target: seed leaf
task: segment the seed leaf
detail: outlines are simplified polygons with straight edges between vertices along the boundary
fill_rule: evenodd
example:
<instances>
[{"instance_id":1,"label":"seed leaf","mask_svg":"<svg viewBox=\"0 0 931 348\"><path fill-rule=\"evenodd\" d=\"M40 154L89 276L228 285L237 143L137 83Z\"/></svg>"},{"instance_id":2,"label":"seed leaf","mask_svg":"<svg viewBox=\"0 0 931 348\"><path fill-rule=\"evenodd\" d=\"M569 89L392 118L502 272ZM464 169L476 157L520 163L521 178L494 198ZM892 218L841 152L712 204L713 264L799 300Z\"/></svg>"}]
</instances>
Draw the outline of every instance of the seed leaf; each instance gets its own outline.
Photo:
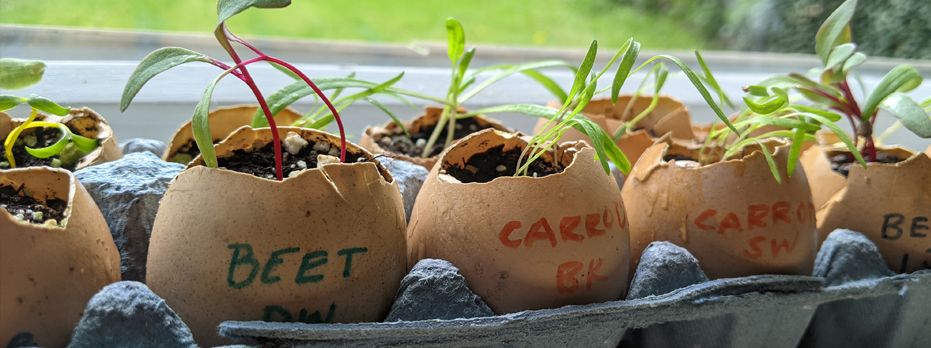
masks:
<instances>
[{"instance_id":1,"label":"seed leaf","mask_svg":"<svg viewBox=\"0 0 931 348\"><path fill-rule=\"evenodd\" d=\"M895 117L900 120L905 127L920 137L925 138L931 138L931 116L919 104L909 97L902 94L896 93L887 98L883 103L882 107Z\"/></svg>"},{"instance_id":2,"label":"seed leaf","mask_svg":"<svg viewBox=\"0 0 931 348\"><path fill-rule=\"evenodd\" d=\"M33 94L27 99L27 103L32 107L38 110L48 113L60 116L64 116L70 113L69 109L58 104L46 98Z\"/></svg>"},{"instance_id":3,"label":"seed leaf","mask_svg":"<svg viewBox=\"0 0 931 348\"><path fill-rule=\"evenodd\" d=\"M27 153L36 158L43 159L49 158L60 154L65 147L69 143L71 133L67 126L61 123L43 122L34 122L25 127L25 129L41 127L42 128L58 128L61 133L61 138L51 145L47 147L39 148L31 148L27 146L24 147Z\"/></svg>"},{"instance_id":4,"label":"seed leaf","mask_svg":"<svg viewBox=\"0 0 931 348\"><path fill-rule=\"evenodd\" d=\"M216 168L218 163L215 151L209 123L209 112L212 96L217 85L231 70L227 70L212 81L205 91L201 99L196 106L194 112L192 120L192 129L197 146L206 165L211 168Z\"/></svg>"},{"instance_id":5,"label":"seed leaf","mask_svg":"<svg viewBox=\"0 0 931 348\"><path fill-rule=\"evenodd\" d=\"M447 37L448 41L447 48L448 57L452 66L455 67L458 63L465 50L465 37L464 30L460 22L454 18L447 18L446 23Z\"/></svg>"},{"instance_id":6,"label":"seed leaf","mask_svg":"<svg viewBox=\"0 0 931 348\"><path fill-rule=\"evenodd\" d=\"M881 103L892 94L898 92L906 92L910 91L918 86L922 83L922 77L918 71L912 66L903 64L895 67L887 73L877 85L867 99L863 108L862 117L867 120L872 117Z\"/></svg>"},{"instance_id":7,"label":"seed leaf","mask_svg":"<svg viewBox=\"0 0 931 348\"><path fill-rule=\"evenodd\" d=\"M23 103L27 102L26 98L10 95L0 95L0 111L5 111L13 108Z\"/></svg>"},{"instance_id":8,"label":"seed leaf","mask_svg":"<svg viewBox=\"0 0 931 348\"><path fill-rule=\"evenodd\" d=\"M0 89L9 89L9 90L26 88L39 82L44 74L46 66L43 61L17 59L13 58L0 58Z\"/></svg>"},{"instance_id":9,"label":"seed leaf","mask_svg":"<svg viewBox=\"0 0 931 348\"><path fill-rule=\"evenodd\" d=\"M203 54L183 48L177 47L160 48L152 52L143 59L132 73L125 86L122 95L120 108L122 112L128 108L135 96L148 81L157 75L163 72L180 65L192 62L211 62L210 58Z\"/></svg>"}]
</instances>

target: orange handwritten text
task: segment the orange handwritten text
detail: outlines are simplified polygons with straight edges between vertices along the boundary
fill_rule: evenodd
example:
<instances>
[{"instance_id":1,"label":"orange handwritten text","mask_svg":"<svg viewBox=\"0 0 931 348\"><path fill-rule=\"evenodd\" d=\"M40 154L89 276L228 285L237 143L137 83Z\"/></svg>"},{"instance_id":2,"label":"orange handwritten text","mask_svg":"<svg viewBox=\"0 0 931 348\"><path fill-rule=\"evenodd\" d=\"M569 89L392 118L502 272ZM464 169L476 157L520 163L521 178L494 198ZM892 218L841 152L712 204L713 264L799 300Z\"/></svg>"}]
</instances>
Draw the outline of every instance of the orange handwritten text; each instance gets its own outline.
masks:
<instances>
[{"instance_id":1,"label":"orange handwritten text","mask_svg":"<svg viewBox=\"0 0 931 348\"><path fill-rule=\"evenodd\" d=\"M518 248L522 245L527 248L546 246L554 248L560 243L573 242L581 242L588 238L593 238L605 235L612 229L623 230L627 228L627 221L622 208L620 202L615 202L614 206L604 208L602 211L589 214L566 216L559 219L558 224L554 224L548 219L544 217L531 221L519 221L515 220L505 223L499 231L498 236L500 243L509 248Z\"/></svg>"},{"instance_id":2,"label":"orange handwritten text","mask_svg":"<svg viewBox=\"0 0 931 348\"><path fill-rule=\"evenodd\" d=\"M736 212L720 211L713 209L707 209L698 214L693 223L698 229L721 234L736 233L761 229L780 224L805 223L815 223L815 210L812 202L802 202L793 207L789 202L779 201L771 204L749 204L745 210Z\"/></svg>"},{"instance_id":3,"label":"orange handwritten text","mask_svg":"<svg viewBox=\"0 0 931 348\"><path fill-rule=\"evenodd\" d=\"M591 290L594 282L606 281L608 277L599 274L603 263L603 258L596 258L589 261L586 273L582 273L585 263L577 261L568 261L561 264L557 267L556 282L556 286L559 293L564 294L570 294L574 293L580 289L581 285L579 278L581 276L585 278L585 290Z\"/></svg>"}]
</instances>

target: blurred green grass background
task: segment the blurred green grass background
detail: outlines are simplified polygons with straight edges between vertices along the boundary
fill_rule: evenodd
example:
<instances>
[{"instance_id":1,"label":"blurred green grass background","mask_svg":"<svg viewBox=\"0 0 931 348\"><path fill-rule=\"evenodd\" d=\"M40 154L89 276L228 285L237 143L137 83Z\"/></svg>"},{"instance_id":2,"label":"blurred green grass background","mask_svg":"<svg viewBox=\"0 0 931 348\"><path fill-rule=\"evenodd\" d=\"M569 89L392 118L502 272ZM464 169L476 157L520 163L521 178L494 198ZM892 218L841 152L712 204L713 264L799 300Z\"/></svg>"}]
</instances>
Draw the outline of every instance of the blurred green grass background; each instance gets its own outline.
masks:
<instances>
[{"instance_id":1,"label":"blurred green grass background","mask_svg":"<svg viewBox=\"0 0 931 348\"><path fill-rule=\"evenodd\" d=\"M587 46L593 38L607 46L618 46L632 35L648 49L688 49L705 47L705 40L699 32L680 20L648 13L630 6L611 5L602 0L476 0L454 1L430 0L295 0L289 8L274 10L251 10L233 19L230 27L239 34L296 38L377 42L445 41L444 20L450 16L458 18L464 24L469 42L506 45ZM0 0L0 23L78 27L209 33L215 22L215 1L209 0Z\"/></svg>"}]
</instances>

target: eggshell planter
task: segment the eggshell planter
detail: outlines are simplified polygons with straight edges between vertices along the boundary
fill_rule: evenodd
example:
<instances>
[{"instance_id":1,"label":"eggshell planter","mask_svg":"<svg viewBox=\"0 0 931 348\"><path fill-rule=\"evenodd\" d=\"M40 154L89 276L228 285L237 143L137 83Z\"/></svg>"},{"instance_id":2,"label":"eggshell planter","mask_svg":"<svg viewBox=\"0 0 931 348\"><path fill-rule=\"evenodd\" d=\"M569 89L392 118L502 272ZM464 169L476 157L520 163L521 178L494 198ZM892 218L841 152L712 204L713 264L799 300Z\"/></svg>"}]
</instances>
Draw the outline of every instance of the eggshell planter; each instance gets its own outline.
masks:
<instances>
[{"instance_id":1,"label":"eggshell planter","mask_svg":"<svg viewBox=\"0 0 931 348\"><path fill-rule=\"evenodd\" d=\"M4 209L0 209L0 343L6 345L16 334L29 333L36 337L43 346L56 347L65 346L89 299L99 290L108 284L120 280L120 261L118 252L103 216L90 196L69 171L45 167L0 170L0 185L18 187L23 186L29 196L41 202L54 198L67 202L62 227L27 223L17 219Z\"/></svg>"},{"instance_id":2,"label":"eggshell planter","mask_svg":"<svg viewBox=\"0 0 931 348\"><path fill-rule=\"evenodd\" d=\"M154 223L147 263L147 283L186 321L200 344L213 345L224 343L216 334L216 327L223 320L251 320L325 322L379 321L385 317L407 268L404 212L400 194L393 177L375 162L332 164L308 170L279 182L221 168L207 168L199 156L170 185L162 201ZM243 127L215 146L218 157L229 156L234 150L259 148L271 142L271 129ZM339 146L339 138L324 132L283 126L278 132L283 139L288 132L295 132L306 140ZM373 155L355 145L348 143L348 150L371 160Z\"/></svg>"},{"instance_id":3,"label":"eggshell planter","mask_svg":"<svg viewBox=\"0 0 931 348\"><path fill-rule=\"evenodd\" d=\"M681 287L666 293L641 298L527 311L489 317L351 324L317 324L228 321L219 325L220 334L243 342L316 347L382 346L405 347L472 347L483 346L564 347L768 347L780 348L840 346L847 347L924 347L931 337L931 303L925 300L931 292L931 270L890 276L857 274L862 271L848 264L851 260L827 257L821 267L829 272L849 276L849 280L833 282L821 277L789 275L761 275L711 280ZM820 250L819 259L830 251Z\"/></svg>"},{"instance_id":4,"label":"eggshell planter","mask_svg":"<svg viewBox=\"0 0 931 348\"><path fill-rule=\"evenodd\" d=\"M809 275L815 254L817 234L814 209L805 172L799 165L791 177L786 176L787 147L774 141L765 144L771 149L783 183L776 182L759 147L748 147L745 153L729 160L703 165L688 161L666 160L665 156L682 156L699 159L698 147L684 146L665 139L649 147L635 165L622 191L630 225L632 259L635 266L643 250L652 241L669 241L688 249L700 262L710 279L761 274L786 274ZM711 155L720 158L721 148L708 148Z\"/></svg>"},{"instance_id":5,"label":"eggshell planter","mask_svg":"<svg viewBox=\"0 0 931 348\"><path fill-rule=\"evenodd\" d=\"M848 177L833 171L829 159L833 155L847 152L844 147L816 146L803 153L802 162L806 172L811 174L810 183L815 200L820 241L836 228L845 228L860 231L876 244L891 269L901 274L931 267L931 184L931 158L924 153L914 152L898 147L879 148L880 151L905 160L897 163L868 163L866 169L858 164L851 165Z\"/></svg>"},{"instance_id":6,"label":"eggshell planter","mask_svg":"<svg viewBox=\"0 0 931 348\"><path fill-rule=\"evenodd\" d=\"M259 106L257 105L234 105L236 106L223 107L215 109L209 112L208 117L210 127L211 135L215 144L219 142L241 127L250 125L254 114ZM162 157L166 161L170 161L179 151L183 147L194 142L194 137L191 122L187 121L172 136ZM301 114L290 108L286 108L273 116L278 126L289 126L301 117Z\"/></svg>"},{"instance_id":7,"label":"eggshell planter","mask_svg":"<svg viewBox=\"0 0 931 348\"><path fill-rule=\"evenodd\" d=\"M71 108L69 115L63 117L40 114L36 119L52 122L58 122L67 125L75 134L98 140L99 145L96 149L79 160L74 170L78 170L86 167L120 159L123 155L116 138L108 122L92 109L85 107L80 108ZM0 112L0 139L5 139L11 130L23 123L25 119L16 119L5 113Z\"/></svg>"},{"instance_id":8,"label":"eggshell planter","mask_svg":"<svg viewBox=\"0 0 931 348\"><path fill-rule=\"evenodd\" d=\"M434 167L438 159L439 155L429 157L411 156L407 154L398 153L384 148L379 144L379 140L383 137L390 135L394 135L403 133L400 127L394 122L389 122L382 126L371 126L366 128L360 139L360 145L371 152L376 155L383 155L391 158L403 160L417 164L429 170ZM426 107L423 114L403 124L410 133L426 130L432 131L438 123L441 116L443 108L439 107ZM481 115L478 115L473 117L480 125L502 131L511 131L511 129L505 126L498 121ZM440 139L437 141L445 141L445 139Z\"/></svg>"},{"instance_id":9,"label":"eggshell planter","mask_svg":"<svg viewBox=\"0 0 931 348\"><path fill-rule=\"evenodd\" d=\"M676 139L690 141L696 139L693 131L691 117L686 107L678 100L669 96L660 96L656 107L638 123L637 130L630 131L618 140L617 144L631 162L635 163L642 153L653 144L655 139L667 134ZM617 103L613 103L607 98L594 99L583 109L583 114L598 125L610 135L614 135L618 128L630 121L647 108L651 102L653 96L640 96L634 99L632 95L624 95L617 98ZM581 140L590 141L586 135L574 129L571 129L564 134L562 141L570 141ZM534 133L538 134L544 130L548 120L540 118L534 129ZM551 102L550 107L561 107Z\"/></svg>"},{"instance_id":10,"label":"eggshell planter","mask_svg":"<svg viewBox=\"0 0 931 348\"><path fill-rule=\"evenodd\" d=\"M499 177L486 183L463 183L444 172L452 166L463 167L470 157L500 146L505 151L526 146L526 140L514 134L490 129L465 137L442 153L419 193L408 229L409 266L424 258L438 258L450 261L458 267L473 289L497 313L608 301L622 297L626 291L629 261L627 220L616 183L594 159L594 151L579 141L560 145L558 162L565 168L562 172L541 177ZM541 159L553 162L550 154Z\"/></svg>"}]
</instances>

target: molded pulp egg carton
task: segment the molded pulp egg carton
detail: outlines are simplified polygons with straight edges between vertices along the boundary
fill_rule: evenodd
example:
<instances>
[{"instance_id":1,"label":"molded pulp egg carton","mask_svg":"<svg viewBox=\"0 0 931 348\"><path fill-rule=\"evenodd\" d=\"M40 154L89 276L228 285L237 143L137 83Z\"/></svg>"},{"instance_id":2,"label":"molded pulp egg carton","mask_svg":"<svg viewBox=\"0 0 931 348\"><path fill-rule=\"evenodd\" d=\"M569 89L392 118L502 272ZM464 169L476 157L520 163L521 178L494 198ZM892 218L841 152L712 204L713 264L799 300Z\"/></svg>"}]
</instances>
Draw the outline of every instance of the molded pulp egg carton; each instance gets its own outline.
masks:
<instances>
[{"instance_id":1,"label":"molded pulp egg carton","mask_svg":"<svg viewBox=\"0 0 931 348\"><path fill-rule=\"evenodd\" d=\"M347 324L313 324L227 321L218 328L221 335L240 340L247 344L258 342L298 346L390 346L447 347L502 346L548 347L818 347L931 347L931 269L896 276L885 265L875 246L859 233L840 230L832 233L820 250L812 276L764 275L704 281L679 287L667 292L663 285L650 284L665 276L682 278L680 274L665 274L670 268L642 261L631 285L631 296L626 300L532 311L480 318ZM667 243L654 243L647 249L657 251L657 260L664 260L663 249L688 254L685 250ZM639 293L662 293L634 299L637 289L651 288ZM682 267L672 267L676 272L682 273Z\"/></svg>"}]
</instances>

